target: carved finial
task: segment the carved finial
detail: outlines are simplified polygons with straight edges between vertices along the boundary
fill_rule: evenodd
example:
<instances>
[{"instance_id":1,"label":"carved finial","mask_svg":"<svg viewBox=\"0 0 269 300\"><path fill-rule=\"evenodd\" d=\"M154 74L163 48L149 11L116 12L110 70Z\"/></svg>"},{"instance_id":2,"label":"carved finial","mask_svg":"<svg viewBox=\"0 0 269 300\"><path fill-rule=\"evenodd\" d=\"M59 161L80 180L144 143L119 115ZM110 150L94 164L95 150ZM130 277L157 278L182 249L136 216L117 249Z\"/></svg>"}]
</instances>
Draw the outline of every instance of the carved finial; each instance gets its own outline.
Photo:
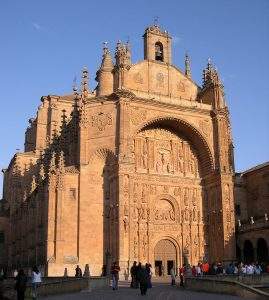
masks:
<instances>
[{"instance_id":1,"label":"carved finial","mask_svg":"<svg viewBox=\"0 0 269 300\"><path fill-rule=\"evenodd\" d=\"M203 85L204 87L208 85L213 84L222 86L217 70L213 65L211 59L212 58L208 58L207 66L203 71Z\"/></svg>"},{"instance_id":2,"label":"carved finial","mask_svg":"<svg viewBox=\"0 0 269 300\"><path fill-rule=\"evenodd\" d=\"M159 16L155 16L154 19L154 25L155 27L159 27Z\"/></svg>"},{"instance_id":3,"label":"carved finial","mask_svg":"<svg viewBox=\"0 0 269 300\"><path fill-rule=\"evenodd\" d=\"M65 171L65 164L64 153L65 152L61 151L59 157L59 161L58 166L60 173L64 173Z\"/></svg>"},{"instance_id":4,"label":"carved finial","mask_svg":"<svg viewBox=\"0 0 269 300\"><path fill-rule=\"evenodd\" d=\"M43 163L40 164L39 177L39 181L43 181L45 178L45 171Z\"/></svg>"},{"instance_id":5,"label":"carved finial","mask_svg":"<svg viewBox=\"0 0 269 300\"><path fill-rule=\"evenodd\" d=\"M89 91L88 85L89 75L88 70L86 66L84 66L82 70L81 83L81 91L84 96L87 96Z\"/></svg>"},{"instance_id":6,"label":"carved finial","mask_svg":"<svg viewBox=\"0 0 269 300\"><path fill-rule=\"evenodd\" d=\"M191 78L191 74L190 61L188 53L186 53L185 56L185 73L186 77Z\"/></svg>"},{"instance_id":7,"label":"carved finial","mask_svg":"<svg viewBox=\"0 0 269 300\"><path fill-rule=\"evenodd\" d=\"M23 202L25 202L27 198L27 193L26 189L23 193Z\"/></svg>"},{"instance_id":8,"label":"carved finial","mask_svg":"<svg viewBox=\"0 0 269 300\"><path fill-rule=\"evenodd\" d=\"M77 86L77 77L75 76L73 80L73 86L72 84L73 93L76 94L78 89Z\"/></svg>"},{"instance_id":9,"label":"carved finial","mask_svg":"<svg viewBox=\"0 0 269 300\"><path fill-rule=\"evenodd\" d=\"M53 151L51 157L49 167L49 172L51 173L56 171L56 156L55 151Z\"/></svg>"},{"instance_id":10,"label":"carved finial","mask_svg":"<svg viewBox=\"0 0 269 300\"><path fill-rule=\"evenodd\" d=\"M32 176L31 187L31 194L36 188L37 184L36 183L36 179L35 175Z\"/></svg>"}]
</instances>

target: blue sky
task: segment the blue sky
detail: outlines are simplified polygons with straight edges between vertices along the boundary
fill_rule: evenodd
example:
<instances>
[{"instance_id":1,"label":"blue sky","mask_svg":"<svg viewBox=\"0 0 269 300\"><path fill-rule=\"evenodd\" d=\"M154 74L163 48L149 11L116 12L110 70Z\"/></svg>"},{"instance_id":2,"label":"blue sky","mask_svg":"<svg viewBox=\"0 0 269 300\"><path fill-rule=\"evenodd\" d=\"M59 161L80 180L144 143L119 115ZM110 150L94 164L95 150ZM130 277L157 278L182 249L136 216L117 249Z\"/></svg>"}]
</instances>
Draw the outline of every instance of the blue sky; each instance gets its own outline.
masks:
<instances>
[{"instance_id":1,"label":"blue sky","mask_svg":"<svg viewBox=\"0 0 269 300\"><path fill-rule=\"evenodd\" d=\"M269 44L269 0L196 0L168 0L98 1L76 0L16 1L10 0L1 2L0 17L0 80L1 92L0 147L0 167L5 168L16 149L23 149L24 133L29 118L34 116L42 95L53 94L65 94L71 91L74 76L80 77L80 71L85 64L89 68L91 88L95 87L95 73L100 63L102 48L102 42L107 41L113 52L118 39L124 41L129 38L132 46L132 62L143 59L143 48L142 37L145 27L153 23L154 17L158 15L160 25L174 37L173 54L173 63L183 69L184 54L187 50L191 58L193 79L200 85L202 78L202 69L206 66L207 58L211 57L218 69L223 80L228 104L230 109L235 150L236 171L240 171L269 160Z\"/></svg>"}]
</instances>

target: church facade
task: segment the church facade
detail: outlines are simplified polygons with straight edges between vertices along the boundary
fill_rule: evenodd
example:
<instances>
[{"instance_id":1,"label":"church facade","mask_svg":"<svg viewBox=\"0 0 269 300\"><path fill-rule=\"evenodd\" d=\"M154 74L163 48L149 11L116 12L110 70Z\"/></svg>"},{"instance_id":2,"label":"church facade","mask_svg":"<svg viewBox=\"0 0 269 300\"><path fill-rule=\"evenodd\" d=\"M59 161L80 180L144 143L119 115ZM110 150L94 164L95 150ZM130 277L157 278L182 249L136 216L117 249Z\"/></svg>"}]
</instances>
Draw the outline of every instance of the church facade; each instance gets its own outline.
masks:
<instances>
[{"instance_id":1,"label":"church facade","mask_svg":"<svg viewBox=\"0 0 269 300\"><path fill-rule=\"evenodd\" d=\"M150 262L158 275L162 272L168 274L171 266L180 267L185 261L196 265L200 260L217 261L230 261L235 259L235 235L233 181L234 174L233 149L228 108L224 99L223 85L215 68L209 61L203 72L203 83L200 87L192 80L189 56L185 57L185 71L173 66L171 52L172 40L167 32L155 25L146 28L144 35L144 60L133 65L129 45L118 42L113 60L108 47L104 46L101 65L96 74L97 88L92 92L88 86L88 70L83 68L81 89L74 88L73 94L64 96L49 95L41 98L36 117L30 120L25 135L25 152L16 153L4 173L3 213L6 219L7 232L5 244L9 267L39 265L44 267L47 275L63 275L64 269L68 268L68 275L73 275L76 264L82 266L88 264L92 275L100 275L103 268L118 260L123 274L128 271L133 261Z\"/></svg>"}]
</instances>

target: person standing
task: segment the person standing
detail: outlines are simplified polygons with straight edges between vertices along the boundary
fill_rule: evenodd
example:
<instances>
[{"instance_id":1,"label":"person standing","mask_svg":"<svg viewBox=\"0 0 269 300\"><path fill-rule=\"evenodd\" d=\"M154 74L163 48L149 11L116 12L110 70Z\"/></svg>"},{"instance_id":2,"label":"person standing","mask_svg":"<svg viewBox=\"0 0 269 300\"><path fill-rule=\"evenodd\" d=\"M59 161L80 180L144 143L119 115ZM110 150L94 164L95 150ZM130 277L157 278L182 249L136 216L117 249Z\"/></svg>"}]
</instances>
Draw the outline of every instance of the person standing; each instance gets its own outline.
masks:
<instances>
[{"instance_id":1,"label":"person standing","mask_svg":"<svg viewBox=\"0 0 269 300\"><path fill-rule=\"evenodd\" d=\"M27 280L27 278L22 268L18 273L15 279L16 281L15 288L17 292L17 300L23 300L25 299L25 295Z\"/></svg>"},{"instance_id":2,"label":"person standing","mask_svg":"<svg viewBox=\"0 0 269 300\"><path fill-rule=\"evenodd\" d=\"M131 275L131 288L138 288L137 279L137 263L138 262L134 261L130 271Z\"/></svg>"},{"instance_id":3,"label":"person standing","mask_svg":"<svg viewBox=\"0 0 269 300\"><path fill-rule=\"evenodd\" d=\"M170 270L171 280L171 284L173 287L176 283L175 284L176 279L174 267L173 266Z\"/></svg>"},{"instance_id":4,"label":"person standing","mask_svg":"<svg viewBox=\"0 0 269 300\"><path fill-rule=\"evenodd\" d=\"M137 278L140 285L141 296L142 295L146 295L148 286L148 274L145 267L140 265L139 270L138 268Z\"/></svg>"},{"instance_id":5,"label":"person standing","mask_svg":"<svg viewBox=\"0 0 269 300\"><path fill-rule=\"evenodd\" d=\"M82 276L82 271L80 267L79 266L78 264L75 270L75 277L77 277L81 278Z\"/></svg>"},{"instance_id":6,"label":"person standing","mask_svg":"<svg viewBox=\"0 0 269 300\"><path fill-rule=\"evenodd\" d=\"M118 289L118 285L119 275L120 267L116 264L118 263L114 262L111 268L112 282L112 288L113 290L117 290Z\"/></svg>"},{"instance_id":7,"label":"person standing","mask_svg":"<svg viewBox=\"0 0 269 300\"><path fill-rule=\"evenodd\" d=\"M147 288L152 288L152 284L151 279L152 275L151 264L148 264L147 262L146 267L147 277L148 279Z\"/></svg>"},{"instance_id":8,"label":"person standing","mask_svg":"<svg viewBox=\"0 0 269 300\"><path fill-rule=\"evenodd\" d=\"M41 279L41 273L35 265L32 270L32 293L33 299L37 299L38 294L37 292L38 288L41 284L42 280Z\"/></svg>"}]
</instances>

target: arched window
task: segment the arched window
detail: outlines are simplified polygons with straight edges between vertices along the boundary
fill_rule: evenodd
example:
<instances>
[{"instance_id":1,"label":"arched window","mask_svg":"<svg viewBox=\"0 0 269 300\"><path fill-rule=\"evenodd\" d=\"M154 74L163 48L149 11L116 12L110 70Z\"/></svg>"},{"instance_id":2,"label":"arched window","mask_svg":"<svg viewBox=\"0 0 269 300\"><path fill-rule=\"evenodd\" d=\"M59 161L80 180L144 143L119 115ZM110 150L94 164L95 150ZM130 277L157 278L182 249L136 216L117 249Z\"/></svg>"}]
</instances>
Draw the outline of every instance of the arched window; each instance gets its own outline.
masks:
<instances>
[{"instance_id":1,"label":"arched window","mask_svg":"<svg viewBox=\"0 0 269 300\"><path fill-rule=\"evenodd\" d=\"M164 58L163 53L163 47L162 43L158 42L156 42L155 45L155 60L162 61L163 61Z\"/></svg>"}]
</instances>

